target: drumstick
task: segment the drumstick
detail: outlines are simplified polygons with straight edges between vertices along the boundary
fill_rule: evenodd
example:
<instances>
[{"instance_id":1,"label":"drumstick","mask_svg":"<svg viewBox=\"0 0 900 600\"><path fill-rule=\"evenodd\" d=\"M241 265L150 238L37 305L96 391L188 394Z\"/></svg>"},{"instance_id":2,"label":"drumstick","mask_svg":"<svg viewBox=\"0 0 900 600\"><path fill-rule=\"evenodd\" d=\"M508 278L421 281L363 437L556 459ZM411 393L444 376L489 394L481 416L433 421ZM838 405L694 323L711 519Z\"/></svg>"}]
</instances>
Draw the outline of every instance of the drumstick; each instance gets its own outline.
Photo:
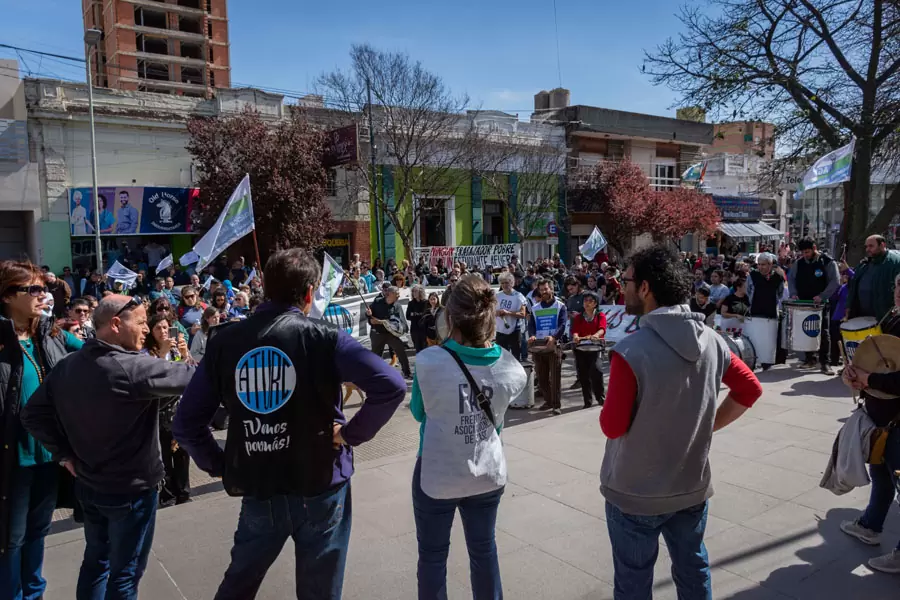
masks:
<instances>
[{"instance_id":1,"label":"drumstick","mask_svg":"<svg viewBox=\"0 0 900 600\"><path fill-rule=\"evenodd\" d=\"M846 369L852 365L848 359L843 343L839 343L838 346ZM852 392L852 397L854 404L858 404L858 395L857 390L851 388Z\"/></svg>"}]
</instances>

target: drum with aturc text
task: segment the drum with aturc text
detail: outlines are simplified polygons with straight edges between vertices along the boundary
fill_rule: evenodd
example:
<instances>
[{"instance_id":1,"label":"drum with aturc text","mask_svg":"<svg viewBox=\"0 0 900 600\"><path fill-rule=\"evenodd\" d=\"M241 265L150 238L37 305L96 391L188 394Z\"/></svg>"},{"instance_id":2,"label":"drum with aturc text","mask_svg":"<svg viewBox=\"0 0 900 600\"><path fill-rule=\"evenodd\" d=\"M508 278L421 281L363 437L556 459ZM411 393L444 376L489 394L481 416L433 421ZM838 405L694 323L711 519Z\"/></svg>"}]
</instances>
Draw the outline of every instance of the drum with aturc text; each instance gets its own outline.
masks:
<instances>
[{"instance_id":1,"label":"drum with aturc text","mask_svg":"<svg viewBox=\"0 0 900 600\"><path fill-rule=\"evenodd\" d=\"M819 350L821 334L823 323L823 306L812 302L796 301L788 301L783 304L785 311L785 323L783 329L783 345L786 350L802 352L813 352Z\"/></svg>"},{"instance_id":2,"label":"drum with aturc text","mask_svg":"<svg viewBox=\"0 0 900 600\"><path fill-rule=\"evenodd\" d=\"M879 323L875 317L857 317L841 323L841 334L847 360L851 362L855 352L860 343L870 336L879 335L882 333Z\"/></svg>"}]
</instances>

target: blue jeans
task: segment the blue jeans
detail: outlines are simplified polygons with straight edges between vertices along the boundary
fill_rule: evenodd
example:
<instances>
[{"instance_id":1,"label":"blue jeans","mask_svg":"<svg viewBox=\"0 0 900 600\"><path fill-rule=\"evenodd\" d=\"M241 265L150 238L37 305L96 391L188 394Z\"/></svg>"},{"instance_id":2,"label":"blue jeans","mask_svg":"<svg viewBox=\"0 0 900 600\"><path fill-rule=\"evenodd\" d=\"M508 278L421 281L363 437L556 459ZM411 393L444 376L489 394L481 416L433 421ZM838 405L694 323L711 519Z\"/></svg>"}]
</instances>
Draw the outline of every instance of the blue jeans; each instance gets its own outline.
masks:
<instances>
[{"instance_id":1,"label":"blue jeans","mask_svg":"<svg viewBox=\"0 0 900 600\"><path fill-rule=\"evenodd\" d=\"M447 600L447 560L449 553L451 531L456 509L459 508L464 530L470 563L470 579L474 600L499 600L503 597L495 535L496 516L503 489L475 496L453 499L435 499L426 495L421 489L421 458L416 464L413 476L412 490L418 545L418 562L417 571L419 600Z\"/></svg>"},{"instance_id":2,"label":"blue jeans","mask_svg":"<svg viewBox=\"0 0 900 600\"><path fill-rule=\"evenodd\" d=\"M299 600L340 600L352 521L350 481L313 497L280 495L264 500L244 497L231 553L231 562L215 596L216 600L248 600L255 597L268 569L278 556L289 536L293 539L295 546L296 595Z\"/></svg>"},{"instance_id":3,"label":"blue jeans","mask_svg":"<svg viewBox=\"0 0 900 600\"><path fill-rule=\"evenodd\" d=\"M74 494L83 507L84 517L85 550L77 585L76 596L78 600L136 600L138 596L138 585L147 565L154 535L158 496L157 488L126 494L116 494L102 493L86 486L76 477Z\"/></svg>"},{"instance_id":4,"label":"blue jeans","mask_svg":"<svg viewBox=\"0 0 900 600\"><path fill-rule=\"evenodd\" d=\"M606 501L606 515L614 562L614 597L618 600L648 600L652 598L654 566L658 555L658 541L661 533L666 542L672 562L672 576L675 583L679 600L713 600L708 556L703 540L707 519L708 502L673 513L651 516L642 516L626 514L610 503Z\"/></svg>"},{"instance_id":5,"label":"blue jeans","mask_svg":"<svg viewBox=\"0 0 900 600\"><path fill-rule=\"evenodd\" d=\"M889 467L885 463L878 465L869 464L869 472L871 480L870 500L863 514L859 520L860 525L876 532L881 533L883 529L883 525L897 493L896 482ZM900 541L896 548L900 551Z\"/></svg>"},{"instance_id":6,"label":"blue jeans","mask_svg":"<svg viewBox=\"0 0 900 600\"><path fill-rule=\"evenodd\" d=\"M15 466L11 475L9 514L9 542L6 553L0 559L0 598L14 600L35 600L41 598L46 587L46 581L42 576L45 539L49 531L57 499L58 467L56 463L24 467Z\"/></svg>"}]
</instances>

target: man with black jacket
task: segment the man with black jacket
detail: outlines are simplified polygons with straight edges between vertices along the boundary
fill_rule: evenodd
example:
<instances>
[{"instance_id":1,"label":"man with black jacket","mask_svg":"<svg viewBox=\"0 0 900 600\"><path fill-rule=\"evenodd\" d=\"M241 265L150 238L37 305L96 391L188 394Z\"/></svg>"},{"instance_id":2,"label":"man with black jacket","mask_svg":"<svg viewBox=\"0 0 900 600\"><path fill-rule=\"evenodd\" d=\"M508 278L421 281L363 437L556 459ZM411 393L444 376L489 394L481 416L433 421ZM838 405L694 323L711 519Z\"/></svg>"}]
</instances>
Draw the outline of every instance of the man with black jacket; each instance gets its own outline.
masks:
<instances>
[{"instance_id":1,"label":"man with black jacket","mask_svg":"<svg viewBox=\"0 0 900 600\"><path fill-rule=\"evenodd\" d=\"M386 345L398 356L404 377L408 379L412 378L411 370L408 357L406 355L406 346L400 338L387 330L384 323L391 322L395 329L406 323L402 310L398 302L399 298L399 288L391 286L384 291L383 295L375 300L366 311L369 318L371 347L373 352L381 358Z\"/></svg>"},{"instance_id":2,"label":"man with black jacket","mask_svg":"<svg viewBox=\"0 0 900 600\"><path fill-rule=\"evenodd\" d=\"M351 527L351 476L353 472L353 447L370 440L386 424L406 395L406 385L398 373L344 332L326 322L307 319L321 275L318 263L302 249L275 252L264 269L266 300L248 319L212 328L205 355L194 378L182 397L173 427L175 437L200 468L214 476L221 476L228 495L243 497L230 563L215 598L249 600L255 597L267 571L289 537L294 539L298 598L310 600L340 599ZM353 383L366 394L366 403L349 421L342 412L341 383ZM227 407L230 419L224 452L207 427L221 402Z\"/></svg>"},{"instance_id":3,"label":"man with black jacket","mask_svg":"<svg viewBox=\"0 0 900 600\"><path fill-rule=\"evenodd\" d=\"M105 590L110 587L110 597L134 597L147 563L152 544L158 498L157 486L165 474L159 446L159 411L161 399L179 396L191 379L195 368L184 363L163 361L140 353L148 331L146 310L139 300L119 295L104 298L92 315L98 338L88 340L82 349L58 364L30 399L21 414L22 424L75 478L75 493L84 510L85 551L76 591L77 600L105 597Z\"/></svg>"},{"instance_id":4,"label":"man with black jacket","mask_svg":"<svg viewBox=\"0 0 900 600\"><path fill-rule=\"evenodd\" d=\"M791 298L814 302L825 306L823 313L820 317L820 327L821 331L819 355L819 360L821 372L828 375L834 375L829 363L830 339L828 324L830 316L828 301L840 285L840 277L837 264L832 258L818 252L815 241L811 238L805 237L798 242L798 247L802 254L788 273L788 281ZM804 366L814 368L816 363L814 353L808 353Z\"/></svg>"}]
</instances>

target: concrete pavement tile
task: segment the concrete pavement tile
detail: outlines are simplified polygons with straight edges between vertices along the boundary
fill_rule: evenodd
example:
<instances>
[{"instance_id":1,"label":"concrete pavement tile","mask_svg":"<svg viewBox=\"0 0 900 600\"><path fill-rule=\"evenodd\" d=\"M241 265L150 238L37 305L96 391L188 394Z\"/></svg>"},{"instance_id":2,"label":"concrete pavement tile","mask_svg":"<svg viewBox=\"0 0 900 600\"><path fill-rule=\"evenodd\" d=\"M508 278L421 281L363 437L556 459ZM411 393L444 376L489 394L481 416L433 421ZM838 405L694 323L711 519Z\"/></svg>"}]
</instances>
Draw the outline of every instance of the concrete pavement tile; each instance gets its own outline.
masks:
<instances>
[{"instance_id":1,"label":"concrete pavement tile","mask_svg":"<svg viewBox=\"0 0 900 600\"><path fill-rule=\"evenodd\" d=\"M513 483L507 482L504 493L504 498L512 498L530 494L535 493L523 487Z\"/></svg>"},{"instance_id":2,"label":"concrete pavement tile","mask_svg":"<svg viewBox=\"0 0 900 600\"><path fill-rule=\"evenodd\" d=\"M383 465L378 468L379 470L400 481L412 482L412 477L416 462L415 457L414 459L397 461ZM354 485L358 485L355 479L354 480Z\"/></svg>"},{"instance_id":3,"label":"concrete pavement tile","mask_svg":"<svg viewBox=\"0 0 900 600\"><path fill-rule=\"evenodd\" d=\"M760 419L735 429L743 435L754 437L764 440L779 441L787 441L794 443L811 438L822 432L809 428L801 427ZM738 421L739 425L743 419Z\"/></svg>"},{"instance_id":4,"label":"concrete pavement tile","mask_svg":"<svg viewBox=\"0 0 900 600\"><path fill-rule=\"evenodd\" d=\"M825 511L836 508L855 508L862 510L868 505L870 487L857 488L843 495L838 496L823 488L817 487L791 499L794 503L820 510Z\"/></svg>"},{"instance_id":5,"label":"concrete pavement tile","mask_svg":"<svg viewBox=\"0 0 900 600\"><path fill-rule=\"evenodd\" d=\"M770 402L767 397L763 400L758 402L752 406L745 416L751 416L758 419L769 419L774 416L788 411L792 409L792 407L777 403Z\"/></svg>"},{"instance_id":6,"label":"concrete pavement tile","mask_svg":"<svg viewBox=\"0 0 900 600\"><path fill-rule=\"evenodd\" d=\"M354 491L353 516L353 536L366 541L376 541L384 539L397 538L416 531L411 492L407 485L406 490L398 491L382 497L371 495L362 496Z\"/></svg>"},{"instance_id":7,"label":"concrete pavement tile","mask_svg":"<svg viewBox=\"0 0 900 600\"><path fill-rule=\"evenodd\" d=\"M582 532L586 536L605 531L605 523L597 518L549 499L539 494L532 494L502 502L498 513L497 528L532 545L545 539L569 533Z\"/></svg>"},{"instance_id":8,"label":"concrete pavement tile","mask_svg":"<svg viewBox=\"0 0 900 600\"><path fill-rule=\"evenodd\" d=\"M599 476L586 477L543 489L539 493L555 501L587 513L605 521L605 501L599 490Z\"/></svg>"},{"instance_id":9,"label":"concrete pavement tile","mask_svg":"<svg viewBox=\"0 0 900 600\"><path fill-rule=\"evenodd\" d=\"M897 576L888 575L870 570L861 558L856 556L843 558L829 564L827 569L817 571L799 583L795 589L796 598L836 599L896 600L899 596Z\"/></svg>"},{"instance_id":10,"label":"concrete pavement tile","mask_svg":"<svg viewBox=\"0 0 900 600\"><path fill-rule=\"evenodd\" d=\"M849 408L845 414L839 416L819 414L801 409L793 409L766 419L770 421L814 430L830 434L836 434L840 429L843 423L837 419L849 416Z\"/></svg>"},{"instance_id":11,"label":"concrete pavement tile","mask_svg":"<svg viewBox=\"0 0 900 600\"><path fill-rule=\"evenodd\" d=\"M509 481L532 491L542 492L548 488L564 483L585 478L586 472L560 463L548 458L539 456L527 459L508 463L508 475Z\"/></svg>"},{"instance_id":12,"label":"concrete pavement tile","mask_svg":"<svg viewBox=\"0 0 900 600\"><path fill-rule=\"evenodd\" d=\"M836 436L834 434L816 433L816 435L800 440L795 440L791 442L791 446L815 451L830 455L832 451L833 444Z\"/></svg>"},{"instance_id":13,"label":"concrete pavement tile","mask_svg":"<svg viewBox=\"0 0 900 600\"><path fill-rule=\"evenodd\" d=\"M504 452L507 462L511 462L521 460L525 460L532 458L536 455L529 451L516 445L508 440L509 436L505 435L503 436L504 448L503 446Z\"/></svg>"},{"instance_id":14,"label":"concrete pavement tile","mask_svg":"<svg viewBox=\"0 0 900 600\"><path fill-rule=\"evenodd\" d=\"M754 459L759 462L797 472L811 477L820 479L824 472L831 455L816 451L795 447L786 447L761 457Z\"/></svg>"},{"instance_id":15,"label":"concrete pavement tile","mask_svg":"<svg viewBox=\"0 0 900 600\"><path fill-rule=\"evenodd\" d=\"M501 561L501 572L505 597L513 599L540 599L603 600L612 598L612 586L534 547L528 546L503 557Z\"/></svg>"},{"instance_id":16,"label":"concrete pavement tile","mask_svg":"<svg viewBox=\"0 0 900 600\"><path fill-rule=\"evenodd\" d=\"M395 538L383 539L375 544L362 542L355 536L351 538L344 582L344 598L351 599L370 600L374 598L396 599L416 599L416 572L417 556L416 534L412 532Z\"/></svg>"},{"instance_id":17,"label":"concrete pavement tile","mask_svg":"<svg viewBox=\"0 0 900 600\"><path fill-rule=\"evenodd\" d=\"M714 477L713 484L715 493L710 500L709 514L713 515L732 523L740 524L744 521L764 512L783 502L776 498L718 480Z\"/></svg>"},{"instance_id":18,"label":"concrete pavement tile","mask_svg":"<svg viewBox=\"0 0 900 600\"><path fill-rule=\"evenodd\" d=\"M716 457L719 452L739 457L751 459L757 458L789 446L790 440L773 441L760 439L753 436L743 434L740 430L731 431L727 428L713 436L711 451Z\"/></svg>"},{"instance_id":19,"label":"concrete pavement tile","mask_svg":"<svg viewBox=\"0 0 900 600\"><path fill-rule=\"evenodd\" d=\"M734 457L728 460L726 465L722 466L720 462L721 457L716 457L710 462L717 467L715 474L719 480L773 496L784 500L788 500L809 490L817 488L820 478L813 477L779 467L766 464L756 461Z\"/></svg>"},{"instance_id":20,"label":"concrete pavement tile","mask_svg":"<svg viewBox=\"0 0 900 600\"><path fill-rule=\"evenodd\" d=\"M773 590L765 588L758 583L744 578L721 568L711 568L711 575L713 592L712 597L718 599L765 600L787 600L790 598ZM657 579L654 584L653 595L653 600L677 600L677 590L670 575L663 579Z\"/></svg>"}]
</instances>

